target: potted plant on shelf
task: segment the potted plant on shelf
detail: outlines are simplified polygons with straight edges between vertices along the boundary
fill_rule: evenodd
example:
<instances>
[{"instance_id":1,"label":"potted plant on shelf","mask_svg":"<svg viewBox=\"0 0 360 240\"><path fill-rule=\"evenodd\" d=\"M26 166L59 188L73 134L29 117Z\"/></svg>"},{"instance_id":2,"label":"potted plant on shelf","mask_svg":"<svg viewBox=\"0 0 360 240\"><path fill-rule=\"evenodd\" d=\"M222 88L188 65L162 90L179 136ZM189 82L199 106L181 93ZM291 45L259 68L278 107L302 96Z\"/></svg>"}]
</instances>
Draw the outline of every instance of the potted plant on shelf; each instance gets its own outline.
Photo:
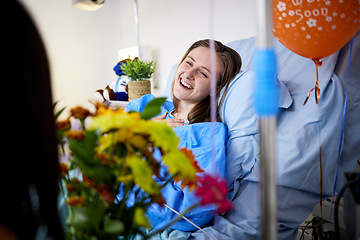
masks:
<instances>
[{"instance_id":1,"label":"potted plant on shelf","mask_svg":"<svg viewBox=\"0 0 360 240\"><path fill-rule=\"evenodd\" d=\"M130 78L130 80L127 86L128 88L129 101L147 94L151 94L151 84L150 79L155 71L156 63L152 61L146 61L135 58L134 60L130 60L126 61L126 64L121 65L121 69L126 76Z\"/></svg>"}]
</instances>

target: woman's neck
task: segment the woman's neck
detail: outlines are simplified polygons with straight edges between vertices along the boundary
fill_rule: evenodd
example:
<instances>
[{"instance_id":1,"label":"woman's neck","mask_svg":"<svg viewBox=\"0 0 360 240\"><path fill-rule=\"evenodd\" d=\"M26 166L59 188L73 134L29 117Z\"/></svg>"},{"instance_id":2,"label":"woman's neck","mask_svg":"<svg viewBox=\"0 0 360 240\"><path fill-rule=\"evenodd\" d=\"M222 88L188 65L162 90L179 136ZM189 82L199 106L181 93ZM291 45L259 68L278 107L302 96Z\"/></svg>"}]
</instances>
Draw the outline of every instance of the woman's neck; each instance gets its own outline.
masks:
<instances>
[{"instance_id":1,"label":"woman's neck","mask_svg":"<svg viewBox=\"0 0 360 240\"><path fill-rule=\"evenodd\" d=\"M179 103L176 110L176 114L175 118L180 119L188 120L187 119L189 113L196 104L188 103L183 101L179 101Z\"/></svg>"}]
</instances>

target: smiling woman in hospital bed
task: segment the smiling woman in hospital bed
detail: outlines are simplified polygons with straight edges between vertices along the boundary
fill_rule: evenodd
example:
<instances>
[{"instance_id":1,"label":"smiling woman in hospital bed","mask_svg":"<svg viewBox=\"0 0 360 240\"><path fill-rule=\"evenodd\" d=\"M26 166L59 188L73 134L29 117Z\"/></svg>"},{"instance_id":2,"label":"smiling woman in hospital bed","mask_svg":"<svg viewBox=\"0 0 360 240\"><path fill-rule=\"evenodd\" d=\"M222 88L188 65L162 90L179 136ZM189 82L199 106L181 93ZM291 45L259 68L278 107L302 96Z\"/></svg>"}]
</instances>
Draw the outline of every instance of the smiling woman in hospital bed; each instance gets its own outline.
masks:
<instances>
[{"instance_id":1,"label":"smiling woman in hospital bed","mask_svg":"<svg viewBox=\"0 0 360 240\"><path fill-rule=\"evenodd\" d=\"M319 145L322 147L323 199L331 196L333 192L337 165L338 171L337 188L340 189L343 183L343 172L352 171L360 155L360 134L353 134L360 131L360 121L356 120L360 115L360 86L359 82L360 74L360 32L354 36L352 48L350 42L335 53L321 60L323 65L319 68L319 86L322 92L318 104L311 98L304 107L303 102L314 83L315 75L314 64L312 60L299 56L286 48L274 38L274 48L276 53L278 66L277 79L280 95L277 137L277 177L278 199L278 239L295 239L300 224L306 219L320 199L320 187ZM242 58L242 69L230 84L222 105L219 115L228 128L228 140L226 144L226 178L234 208L225 214L217 216L202 229L217 239L259 239L260 230L259 169L259 132L256 113L253 106L254 74L252 68L252 60L256 38L252 38L239 40L226 44L239 53ZM212 239L200 231L196 231L190 234L175 230L169 231L160 236L164 239L176 238L181 239ZM348 105L344 127L344 143L340 155L340 161L338 166L339 143L343 113L344 95L348 91ZM164 96L171 98L171 85L177 68L175 64L169 76ZM350 63L350 52L353 58Z\"/></svg>"},{"instance_id":2,"label":"smiling woman in hospital bed","mask_svg":"<svg viewBox=\"0 0 360 240\"><path fill-rule=\"evenodd\" d=\"M192 150L199 165L205 172L225 178L225 163L226 158L225 153L227 137L227 128L219 119L213 126L210 122L210 84L213 76L216 76L217 96L218 100L221 90L226 90L232 80L239 71L241 66L241 58L237 52L219 42L214 41L216 56L216 69L211 69L210 50L210 45L209 40L201 40L194 43L185 54L178 67L172 82L172 86L173 102L168 101L162 106L160 115L154 119L160 121L166 121L168 125L174 127L174 130L180 139L179 147L186 147ZM166 201L167 205L181 213L198 202L194 192L190 192L188 187L181 191L181 183L172 182L162 189L162 193ZM171 209L154 204L146 212L151 224L154 229L161 229L178 216ZM213 204L205 207L197 207L186 214L187 218L199 227L201 227L208 223L214 216L216 208ZM152 95L146 95L142 97L129 102L125 110L129 111L133 110L142 112L147 103L156 97ZM170 228L185 231L193 231L198 229L188 222L183 219L170 226ZM160 184L166 181L168 177L164 167L161 176L158 180ZM211 140L212 129L216 135L212 144ZM215 153L215 161L212 160L212 153Z\"/></svg>"}]
</instances>

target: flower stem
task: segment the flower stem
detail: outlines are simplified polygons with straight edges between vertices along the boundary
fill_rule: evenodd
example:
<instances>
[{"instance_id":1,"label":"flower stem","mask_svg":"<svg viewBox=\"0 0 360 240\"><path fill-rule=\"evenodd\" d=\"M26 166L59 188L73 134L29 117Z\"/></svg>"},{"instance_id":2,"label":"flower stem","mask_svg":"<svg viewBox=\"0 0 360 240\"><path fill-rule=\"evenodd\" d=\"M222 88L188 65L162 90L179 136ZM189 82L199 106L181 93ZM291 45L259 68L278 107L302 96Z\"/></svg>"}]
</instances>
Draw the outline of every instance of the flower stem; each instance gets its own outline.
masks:
<instances>
[{"instance_id":1,"label":"flower stem","mask_svg":"<svg viewBox=\"0 0 360 240\"><path fill-rule=\"evenodd\" d=\"M85 127L85 119L79 119L82 127L82 130L85 131L86 130Z\"/></svg>"},{"instance_id":2,"label":"flower stem","mask_svg":"<svg viewBox=\"0 0 360 240\"><path fill-rule=\"evenodd\" d=\"M172 179L173 181L174 177L169 177L164 184L160 185L159 188L161 189L165 187L166 185L167 187L167 184L171 182Z\"/></svg>"}]
</instances>

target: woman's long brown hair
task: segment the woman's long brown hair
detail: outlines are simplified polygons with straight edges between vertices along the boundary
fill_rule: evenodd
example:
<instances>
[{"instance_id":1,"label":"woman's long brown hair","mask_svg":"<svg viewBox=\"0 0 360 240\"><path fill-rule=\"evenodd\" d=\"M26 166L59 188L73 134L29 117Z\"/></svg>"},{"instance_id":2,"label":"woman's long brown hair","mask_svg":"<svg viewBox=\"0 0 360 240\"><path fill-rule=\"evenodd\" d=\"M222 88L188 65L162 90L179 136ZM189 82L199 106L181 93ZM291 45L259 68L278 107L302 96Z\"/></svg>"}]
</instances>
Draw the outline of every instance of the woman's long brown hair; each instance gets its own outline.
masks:
<instances>
[{"instance_id":1,"label":"woman's long brown hair","mask_svg":"<svg viewBox=\"0 0 360 240\"><path fill-rule=\"evenodd\" d=\"M215 51L219 60L220 60L222 68L219 78L217 82L216 97L216 102L219 102L217 112L217 121L221 121L218 113L224 101L229 85L231 81L236 75L240 70L242 62L239 54L234 50L224 45L220 42L214 40L215 44ZM188 119L189 123L210 122L210 95L197 104L193 108L188 115ZM203 47L210 48L210 42L209 38L204 40L200 40L194 43L187 51L183 57L179 65L184 61L190 52L196 48ZM173 102L176 110L180 100L176 98L173 93ZM221 93L222 89L225 89L219 103L220 92ZM175 80L172 85L172 91L173 89Z\"/></svg>"}]
</instances>

